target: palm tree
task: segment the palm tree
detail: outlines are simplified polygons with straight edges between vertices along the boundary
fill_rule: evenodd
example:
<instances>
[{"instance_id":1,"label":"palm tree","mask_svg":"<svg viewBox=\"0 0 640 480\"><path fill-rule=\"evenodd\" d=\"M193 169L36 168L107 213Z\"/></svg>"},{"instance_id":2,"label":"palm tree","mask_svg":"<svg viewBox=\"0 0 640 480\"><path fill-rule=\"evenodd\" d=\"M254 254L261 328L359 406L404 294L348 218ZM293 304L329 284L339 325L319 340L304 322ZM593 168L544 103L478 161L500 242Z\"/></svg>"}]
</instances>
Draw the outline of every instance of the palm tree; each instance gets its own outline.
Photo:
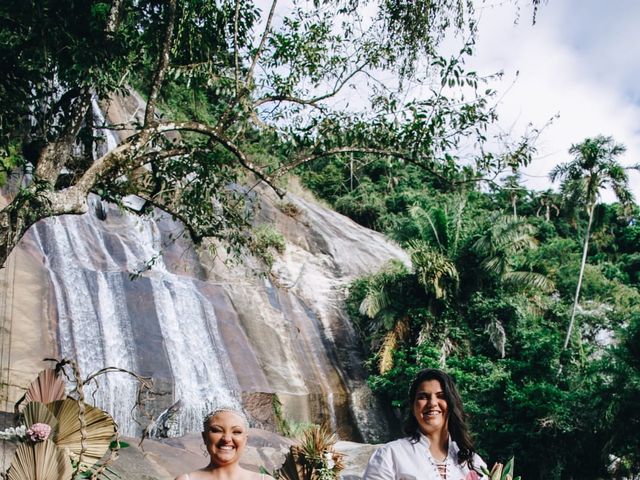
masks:
<instances>
[{"instance_id":1,"label":"palm tree","mask_svg":"<svg viewBox=\"0 0 640 480\"><path fill-rule=\"evenodd\" d=\"M545 211L544 216L547 222L551 220L551 210L555 211L555 216L558 216L560 212L559 208L556 204L556 198L557 194L555 194L549 189L543 192L533 198L539 202L539 206L536 212L536 217L540 216L540 211Z\"/></svg>"},{"instance_id":2,"label":"palm tree","mask_svg":"<svg viewBox=\"0 0 640 480\"><path fill-rule=\"evenodd\" d=\"M575 157L572 161L558 165L549 174L551 181L561 180L561 193L568 201L577 202L584 206L588 215L588 220L583 243L583 253L570 321L563 348L567 348L574 323L586 262L589 242L595 207L601 191L606 188L611 188L620 203L625 207L630 205L633 201L633 196L629 188L627 169L633 169L640 170L640 164L625 168L615 159L626 151L626 146L614 142L613 138L600 135L594 138L587 138L581 143L572 145L568 152Z\"/></svg>"},{"instance_id":3,"label":"palm tree","mask_svg":"<svg viewBox=\"0 0 640 480\"><path fill-rule=\"evenodd\" d=\"M517 203L518 199L526 193L526 189L522 186L521 181L521 175L516 171L511 175L504 178L503 184L501 188L507 192L509 196L511 207L513 213L513 217L517 219Z\"/></svg>"},{"instance_id":4,"label":"palm tree","mask_svg":"<svg viewBox=\"0 0 640 480\"><path fill-rule=\"evenodd\" d=\"M538 247L535 237L537 231L534 226L515 216L505 215L497 213L490 218L490 226L485 231L472 245L472 251L479 257L482 270L488 274L497 276L501 284L517 288L528 288L546 290L551 289L551 283L547 277L539 273L531 271L516 270L517 266L514 261L514 257L518 254Z\"/></svg>"},{"instance_id":5,"label":"palm tree","mask_svg":"<svg viewBox=\"0 0 640 480\"><path fill-rule=\"evenodd\" d=\"M398 289L403 284L420 286L429 297L430 309L437 302L446 302L458 293L459 275L455 262L464 234L462 215L466 204L465 198L459 198L451 204L426 210L417 205L410 208L408 213L412 217L419 232L419 239L407 242L407 248L411 256L412 271L398 261L391 262L379 273L369 278L366 294L359 307L360 314L370 319L368 326L370 333L385 332L377 351L379 373L384 374L393 367L393 353L398 343L405 340L410 331L410 323L407 317L397 318L397 312L389 309L398 293Z\"/></svg>"}]
</instances>

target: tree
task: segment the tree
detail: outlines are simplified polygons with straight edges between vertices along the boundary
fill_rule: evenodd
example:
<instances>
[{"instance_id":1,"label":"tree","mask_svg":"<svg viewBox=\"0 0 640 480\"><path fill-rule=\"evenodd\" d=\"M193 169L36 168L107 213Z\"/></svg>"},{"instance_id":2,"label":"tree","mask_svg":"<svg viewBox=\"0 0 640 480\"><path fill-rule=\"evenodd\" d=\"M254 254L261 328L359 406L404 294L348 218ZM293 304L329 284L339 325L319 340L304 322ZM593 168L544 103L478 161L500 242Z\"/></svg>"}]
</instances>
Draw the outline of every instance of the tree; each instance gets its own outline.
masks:
<instances>
[{"instance_id":1,"label":"tree","mask_svg":"<svg viewBox=\"0 0 640 480\"><path fill-rule=\"evenodd\" d=\"M381 2L372 18L363 19L359 12L370 0L295 1L288 10L278 10L275 0L264 13L251 2L199 0L29 1L7 0L0 5L0 61L10 74L0 79L0 144L3 173L18 176L12 182L20 187L0 213L0 266L30 226L44 217L87 212L89 192L130 208L122 199L134 193L144 201L142 215L158 207L182 221L194 241L213 236L239 244L246 241L246 192L236 186L246 174L277 189L276 180L299 165L320 158L345 154L382 156L417 165L442 179L457 168L456 148L463 136L484 140L486 125L496 118L489 102L492 92L477 89L484 79L464 68L464 59L473 53L474 28L468 26L473 2ZM111 124L95 120L91 103L107 103L116 95L129 95L133 84L146 98L143 116L134 122ZM450 28L469 34L459 54L447 59L436 54L437 43ZM101 131L124 130L130 134L114 149L92 159ZM363 107L340 108L350 87L369 96ZM420 99L403 94L407 81L425 85L430 93ZM376 79L382 72L396 77L393 87Z\"/></svg>"},{"instance_id":2,"label":"tree","mask_svg":"<svg viewBox=\"0 0 640 480\"><path fill-rule=\"evenodd\" d=\"M561 190L564 197L574 203L580 203L586 210L588 218L583 240L583 252L570 320L563 347L567 348L573 327L587 258L590 234L596 205L601 191L609 186L623 206L628 206L633 203L633 197L629 187L627 169L633 169L640 170L640 164L625 168L618 163L617 158L626 151L626 146L616 143L612 137L598 136L594 138L587 138L581 143L572 145L568 152L574 156L573 161L558 165L550 173L551 181L562 180Z\"/></svg>"},{"instance_id":3,"label":"tree","mask_svg":"<svg viewBox=\"0 0 640 480\"><path fill-rule=\"evenodd\" d=\"M518 217L517 209L517 202L522 195L524 194L525 190L521 184L521 175L517 172L506 177L503 182L502 189L507 191L511 205L514 219Z\"/></svg>"},{"instance_id":4,"label":"tree","mask_svg":"<svg viewBox=\"0 0 640 480\"><path fill-rule=\"evenodd\" d=\"M477 254L480 260L480 266L488 275L496 275L502 284L517 287L526 287L546 290L550 290L550 283L546 276L536 272L517 270L514 260L515 255L537 247L537 242L535 238L536 228L525 220L521 219L516 216L509 216L494 214L489 219L490 225L475 241L472 246L472 250Z\"/></svg>"}]
</instances>

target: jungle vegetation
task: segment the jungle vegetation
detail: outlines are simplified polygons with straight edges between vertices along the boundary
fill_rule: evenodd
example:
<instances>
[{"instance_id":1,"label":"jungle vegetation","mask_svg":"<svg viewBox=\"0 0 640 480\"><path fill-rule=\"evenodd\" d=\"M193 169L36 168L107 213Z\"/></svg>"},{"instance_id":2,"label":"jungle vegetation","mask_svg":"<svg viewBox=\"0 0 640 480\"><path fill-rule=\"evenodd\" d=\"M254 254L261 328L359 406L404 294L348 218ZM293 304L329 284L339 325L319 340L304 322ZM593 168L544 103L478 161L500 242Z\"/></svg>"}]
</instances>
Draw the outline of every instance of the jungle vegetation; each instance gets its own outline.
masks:
<instances>
[{"instance_id":1,"label":"jungle vegetation","mask_svg":"<svg viewBox=\"0 0 640 480\"><path fill-rule=\"evenodd\" d=\"M368 354L369 383L397 415L412 377L422 367L444 368L454 376L461 391L480 452L490 463L515 456L518 472L526 479L557 479L634 478L640 473L640 419L634 412L640 405L640 209L630 197L627 170L618 163L624 148L608 136L579 141L570 150L574 160L556 167L552 174L562 180L560 191L531 191L524 187L517 169L498 181L486 183L445 182L413 166L371 157L344 162L331 159L309 165L299 172L306 185L338 210L359 223L382 232L399 242L411 256L411 266L395 260L373 275L358 280L350 286L348 309ZM604 205L598 198L606 186L614 189L618 202Z\"/></svg>"},{"instance_id":2,"label":"jungle vegetation","mask_svg":"<svg viewBox=\"0 0 640 480\"><path fill-rule=\"evenodd\" d=\"M300 164L345 153L393 156L442 176L458 168L454 151L461 141L483 144L487 125L495 120L491 89L477 73L466 69L464 60L473 54L475 31L473 0L396 2L368 0L297 0L285 3L199 0L7 0L0 3L0 61L6 74L0 78L0 184L9 181L13 188L8 203L0 211L0 266L30 226L46 217L87 212L91 193L142 216L159 207L184 223L187 234L195 241L215 237L233 248L248 242L247 193L238 183L264 182L279 190L278 179ZM136 115L106 122L96 110L108 110L116 98L143 96ZM470 177L500 167L502 157L478 154L467 171ZM452 54L438 54L438 44L447 33L458 37L459 49ZM117 148L105 150L107 132L122 134ZM423 86L427 94L419 98L407 94L407 86ZM131 194L139 198L134 209L126 200ZM357 90L359 102L348 101ZM524 2L537 9L540 1Z\"/></svg>"},{"instance_id":3,"label":"jungle vegetation","mask_svg":"<svg viewBox=\"0 0 640 480\"><path fill-rule=\"evenodd\" d=\"M417 369L429 366L445 367L458 380L481 454L490 462L516 456L517 470L526 479L619 478L640 474L640 237L639 210L624 193L629 185L616 161L621 147L611 138L575 139L574 162L554 174L563 181L562 192L531 192L519 183L519 167L531 161L533 148L527 137L502 152L490 152L485 143L496 117L492 82L464 66L474 47L473 2L451 0L400 2L365 0L294 1L284 14L276 2L258 5L237 0L4 0L0 5L0 133L0 185L9 184L8 203L0 211L0 266L32 224L50 216L87 212L89 193L131 209L125 198L133 194L143 200L140 216L159 208L180 219L194 241L214 237L236 247L250 243L246 185L261 181L280 191L282 177L293 170L315 194L355 221L395 238L411 254L412 266L396 263L351 285L348 307L369 356L370 384L392 409L401 406L406 386ZM145 103L140 115L116 124L99 119L94 104L107 108L114 96L130 96L135 89ZM604 184L612 185L621 202L607 206L596 201ZM458 34L460 50L444 55L438 46L446 34ZM108 130L126 133L116 150L101 148ZM460 143L473 146L474 155L463 163L458 155ZM424 97L406 95L406 85L423 85ZM346 98L357 89L362 103L347 105ZM386 75L398 79L390 84L379 80ZM368 6L372 16L365 18L360 12ZM511 176L497 177L506 168Z\"/></svg>"}]
</instances>

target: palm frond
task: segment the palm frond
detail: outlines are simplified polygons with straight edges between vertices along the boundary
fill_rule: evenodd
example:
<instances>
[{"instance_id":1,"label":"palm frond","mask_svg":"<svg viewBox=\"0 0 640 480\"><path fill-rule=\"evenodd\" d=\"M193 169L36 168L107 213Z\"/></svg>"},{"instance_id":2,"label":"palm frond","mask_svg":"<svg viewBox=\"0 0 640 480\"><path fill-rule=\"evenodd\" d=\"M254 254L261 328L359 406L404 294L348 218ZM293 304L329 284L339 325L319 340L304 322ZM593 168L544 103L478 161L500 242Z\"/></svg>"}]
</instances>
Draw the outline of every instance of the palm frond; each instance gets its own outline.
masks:
<instances>
[{"instance_id":1,"label":"palm frond","mask_svg":"<svg viewBox=\"0 0 640 480\"><path fill-rule=\"evenodd\" d=\"M538 289L547 292L553 289L553 283L544 275L536 272L522 271L505 272L502 277L502 282L506 285L520 288L524 287L527 288Z\"/></svg>"},{"instance_id":2,"label":"palm frond","mask_svg":"<svg viewBox=\"0 0 640 480\"><path fill-rule=\"evenodd\" d=\"M397 346L398 340L396 332L392 330L385 335L380 349L378 352L378 370L379 374L383 375L393 368L393 354Z\"/></svg>"},{"instance_id":3,"label":"palm frond","mask_svg":"<svg viewBox=\"0 0 640 480\"><path fill-rule=\"evenodd\" d=\"M501 322L496 319L494 319L487 325L486 330L489 335L490 340L492 344L500 354L501 358L505 357L506 336L506 332Z\"/></svg>"},{"instance_id":4,"label":"palm frond","mask_svg":"<svg viewBox=\"0 0 640 480\"><path fill-rule=\"evenodd\" d=\"M418 282L424 287L427 292L432 293L438 299L448 298L449 294L457 290L459 279L458 271L454 263L441 253L414 242L411 252L411 260L418 278Z\"/></svg>"},{"instance_id":5,"label":"palm frond","mask_svg":"<svg viewBox=\"0 0 640 480\"><path fill-rule=\"evenodd\" d=\"M453 239L448 247L448 252L449 256L455 258L457 255L463 232L463 215L467 202L466 198L462 197L457 200L455 204L455 214L451 222L452 235L449 236L454 238Z\"/></svg>"},{"instance_id":6,"label":"palm frond","mask_svg":"<svg viewBox=\"0 0 640 480\"><path fill-rule=\"evenodd\" d=\"M479 264L486 272L502 276L506 270L508 266L506 258L504 255L497 255L485 259Z\"/></svg>"},{"instance_id":7,"label":"palm frond","mask_svg":"<svg viewBox=\"0 0 640 480\"><path fill-rule=\"evenodd\" d=\"M26 427L28 428L37 423L43 423L49 425L55 432L58 422L55 416L47 406L40 402L33 401L28 403L22 412L25 420Z\"/></svg>"},{"instance_id":8,"label":"palm frond","mask_svg":"<svg viewBox=\"0 0 640 480\"><path fill-rule=\"evenodd\" d=\"M83 470L93 465L105 455L115 434L115 424L112 418L105 412L93 406L68 398L61 401L52 402L48 406L58 420L58 430L55 443L62 449L67 448L74 460L81 459L81 469ZM81 406L84 411L84 426L81 422Z\"/></svg>"},{"instance_id":9,"label":"palm frond","mask_svg":"<svg viewBox=\"0 0 640 480\"><path fill-rule=\"evenodd\" d=\"M46 440L41 442L33 444L22 443L18 446L11 463L8 473L8 480L63 480L70 479L72 475L72 466L69 457L52 440Z\"/></svg>"},{"instance_id":10,"label":"palm frond","mask_svg":"<svg viewBox=\"0 0 640 480\"><path fill-rule=\"evenodd\" d=\"M25 397L26 402L36 401L46 404L57 400L61 400L65 398L65 386L63 380L59 377L54 369L45 369L39 373L38 377L30 384L26 392Z\"/></svg>"},{"instance_id":11,"label":"palm frond","mask_svg":"<svg viewBox=\"0 0 640 480\"><path fill-rule=\"evenodd\" d=\"M359 307L359 313L370 318L374 318L382 311L390 305L391 301L387 291L384 285L369 285L366 296L362 301Z\"/></svg>"},{"instance_id":12,"label":"palm frond","mask_svg":"<svg viewBox=\"0 0 640 480\"><path fill-rule=\"evenodd\" d=\"M405 339L409 331L409 321L407 316L396 323L395 327L385 335L378 353L378 370L380 374L384 374L390 370L393 366L393 355L399 342Z\"/></svg>"}]
</instances>

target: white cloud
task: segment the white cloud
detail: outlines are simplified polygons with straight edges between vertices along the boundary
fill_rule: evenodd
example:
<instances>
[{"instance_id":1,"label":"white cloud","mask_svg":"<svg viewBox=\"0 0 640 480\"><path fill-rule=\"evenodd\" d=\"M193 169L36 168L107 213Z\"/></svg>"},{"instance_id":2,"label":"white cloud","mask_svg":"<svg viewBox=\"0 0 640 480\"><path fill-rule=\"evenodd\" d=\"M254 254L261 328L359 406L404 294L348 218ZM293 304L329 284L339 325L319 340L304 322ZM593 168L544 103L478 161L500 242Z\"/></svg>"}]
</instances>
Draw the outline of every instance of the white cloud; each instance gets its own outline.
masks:
<instances>
[{"instance_id":1,"label":"white cloud","mask_svg":"<svg viewBox=\"0 0 640 480\"><path fill-rule=\"evenodd\" d=\"M521 10L519 24L514 24L515 10L504 5L496 8L484 8L481 15L479 39L472 65L482 73L504 70L505 76L499 90L505 91L499 110L502 129L523 132L528 122L540 127L557 112L560 116L542 134L538 143L538 158L525 171L528 187L542 189L551 186L545 175L556 164L571 160L568 151L570 145L599 134L610 135L618 142L627 145L627 153L619 159L623 165L640 163L640 104L634 100L640 99L640 86L637 82L640 66L632 60L640 57L640 35L632 19L640 18L640 1L607 2L608 9L602 9L602 2L553 0L540 8L536 25L532 25L528 10ZM630 182L638 203L640 200L640 174L632 173ZM613 193L605 192L604 201L613 201ZM520 73L512 87L508 86L518 70Z\"/></svg>"}]
</instances>

